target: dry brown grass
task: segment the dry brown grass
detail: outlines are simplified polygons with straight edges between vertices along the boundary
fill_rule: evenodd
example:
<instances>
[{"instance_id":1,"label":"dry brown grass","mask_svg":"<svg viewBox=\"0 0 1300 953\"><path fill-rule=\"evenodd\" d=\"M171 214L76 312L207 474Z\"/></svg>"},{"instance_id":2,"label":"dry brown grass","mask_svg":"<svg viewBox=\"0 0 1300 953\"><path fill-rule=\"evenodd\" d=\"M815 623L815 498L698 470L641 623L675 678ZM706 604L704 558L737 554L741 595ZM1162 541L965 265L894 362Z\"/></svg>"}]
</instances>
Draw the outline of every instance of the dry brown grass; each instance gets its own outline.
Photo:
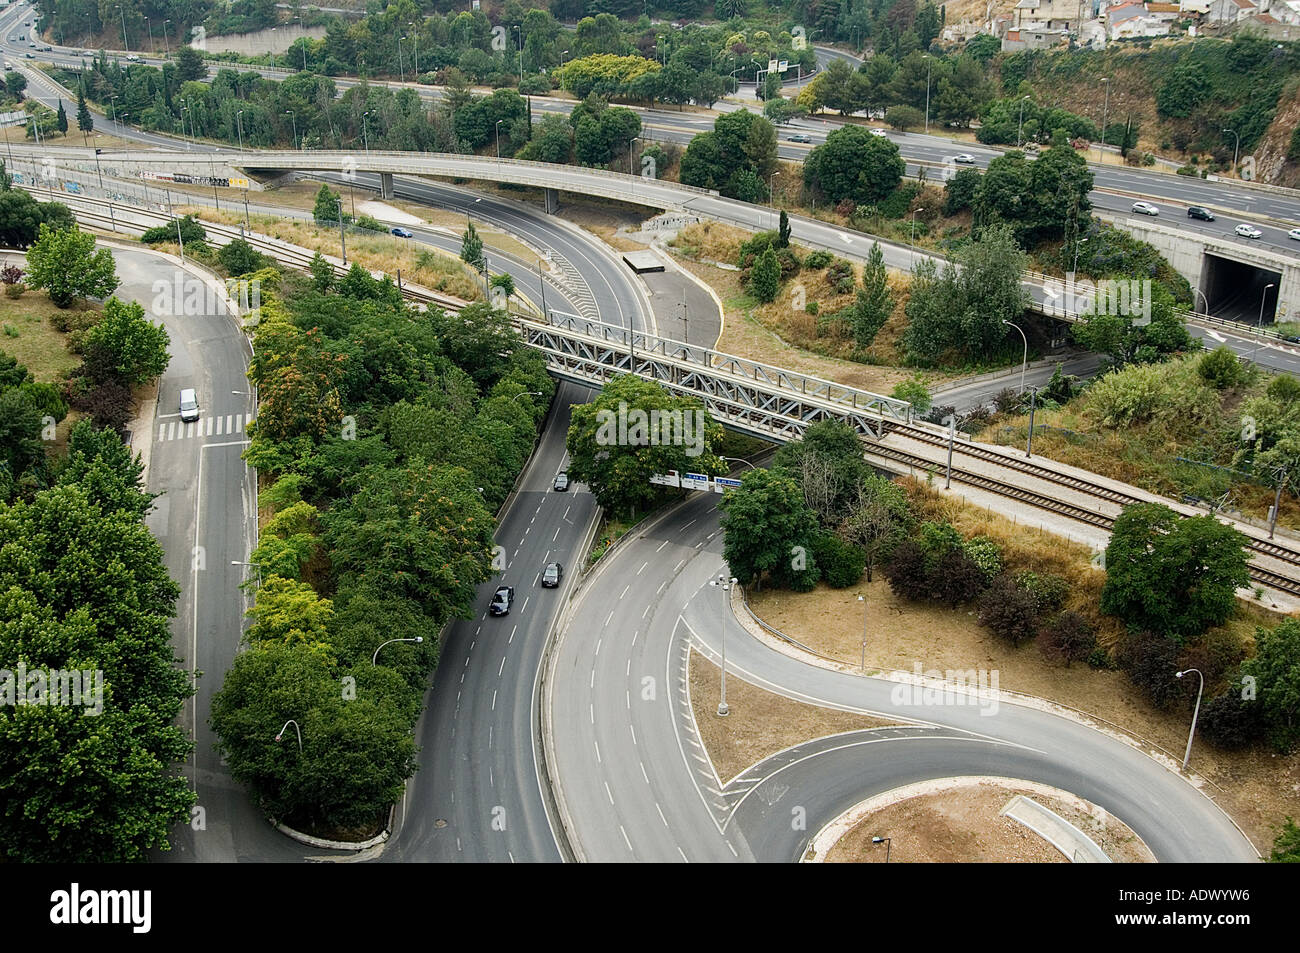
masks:
<instances>
[{"instance_id":1,"label":"dry brown grass","mask_svg":"<svg viewBox=\"0 0 1300 953\"><path fill-rule=\"evenodd\" d=\"M394 275L400 270L405 281L471 301L484 299L479 276L459 259L428 246L416 246L407 240L380 233L351 232L347 237L348 258L373 271ZM253 214L249 219L251 229L311 250L337 256L339 249L338 235L335 229L323 228L309 222ZM244 218L235 211L216 211L205 206L181 207L181 213L194 215L199 219L229 225L239 224Z\"/></svg>"},{"instance_id":2,"label":"dry brown grass","mask_svg":"<svg viewBox=\"0 0 1300 953\"><path fill-rule=\"evenodd\" d=\"M836 733L880 727L894 723L882 719L800 703L754 686L733 675L727 680L729 716L718 717L717 709L720 693L720 668L693 649L690 660L690 687L692 707L702 740L718 775L724 784L752 765L790 746Z\"/></svg>"}]
</instances>

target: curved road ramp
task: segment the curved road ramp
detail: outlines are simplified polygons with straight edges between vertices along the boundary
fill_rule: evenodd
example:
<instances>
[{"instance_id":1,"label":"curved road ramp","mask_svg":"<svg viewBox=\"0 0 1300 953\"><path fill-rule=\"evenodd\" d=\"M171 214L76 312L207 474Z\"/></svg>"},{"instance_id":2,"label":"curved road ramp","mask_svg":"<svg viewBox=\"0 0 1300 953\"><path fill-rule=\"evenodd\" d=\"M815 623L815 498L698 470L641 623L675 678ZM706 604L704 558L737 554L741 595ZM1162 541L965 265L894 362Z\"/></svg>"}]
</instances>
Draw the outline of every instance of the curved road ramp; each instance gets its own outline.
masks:
<instances>
[{"instance_id":1,"label":"curved road ramp","mask_svg":"<svg viewBox=\"0 0 1300 953\"><path fill-rule=\"evenodd\" d=\"M1112 863L1110 859L1093 840L1068 821L1041 804L1022 795L1015 795L1000 813L1023 825L1047 841L1073 862L1092 863Z\"/></svg>"}]
</instances>

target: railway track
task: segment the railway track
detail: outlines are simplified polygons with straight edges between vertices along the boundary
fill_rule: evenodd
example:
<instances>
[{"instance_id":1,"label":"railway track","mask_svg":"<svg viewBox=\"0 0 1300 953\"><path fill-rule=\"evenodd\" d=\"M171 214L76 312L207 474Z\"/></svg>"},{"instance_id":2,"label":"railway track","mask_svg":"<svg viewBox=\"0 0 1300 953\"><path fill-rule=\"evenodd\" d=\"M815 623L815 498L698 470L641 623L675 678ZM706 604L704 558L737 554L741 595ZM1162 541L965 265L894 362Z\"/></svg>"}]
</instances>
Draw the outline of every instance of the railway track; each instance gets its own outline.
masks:
<instances>
[{"instance_id":1,"label":"railway track","mask_svg":"<svg viewBox=\"0 0 1300 953\"><path fill-rule=\"evenodd\" d=\"M1073 504L1064 502L1022 487L1016 486L990 476L953 466L952 471L953 480L1056 514L1110 531L1114 524L1114 518ZM880 445L871 445L867 450L868 459L873 456L890 460L922 471L941 472L946 469L932 460L896 448ZM1300 581L1251 563L1249 567L1250 578L1257 583L1289 594L1300 596ZM1267 546L1289 554L1293 551L1248 536L1248 549L1258 554L1300 565L1300 561L1290 559L1271 551Z\"/></svg>"}]
</instances>

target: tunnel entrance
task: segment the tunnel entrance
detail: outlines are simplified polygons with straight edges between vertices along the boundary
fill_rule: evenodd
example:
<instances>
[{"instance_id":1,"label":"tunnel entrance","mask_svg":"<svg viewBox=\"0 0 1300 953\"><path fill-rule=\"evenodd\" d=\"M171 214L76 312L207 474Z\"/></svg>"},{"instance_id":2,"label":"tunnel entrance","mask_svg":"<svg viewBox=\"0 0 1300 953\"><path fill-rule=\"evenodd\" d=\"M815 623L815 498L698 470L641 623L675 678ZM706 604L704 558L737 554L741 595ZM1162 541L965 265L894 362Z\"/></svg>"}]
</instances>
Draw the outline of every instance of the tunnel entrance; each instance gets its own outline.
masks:
<instances>
[{"instance_id":1,"label":"tunnel entrance","mask_svg":"<svg viewBox=\"0 0 1300 953\"><path fill-rule=\"evenodd\" d=\"M1278 300L1278 292L1282 273L1251 264L1207 253L1204 258L1201 288L1205 296L1203 301L1198 298L1198 303L1208 308L1208 313L1221 318L1249 324L1260 322L1262 304L1262 324L1269 324L1273 322Z\"/></svg>"}]
</instances>

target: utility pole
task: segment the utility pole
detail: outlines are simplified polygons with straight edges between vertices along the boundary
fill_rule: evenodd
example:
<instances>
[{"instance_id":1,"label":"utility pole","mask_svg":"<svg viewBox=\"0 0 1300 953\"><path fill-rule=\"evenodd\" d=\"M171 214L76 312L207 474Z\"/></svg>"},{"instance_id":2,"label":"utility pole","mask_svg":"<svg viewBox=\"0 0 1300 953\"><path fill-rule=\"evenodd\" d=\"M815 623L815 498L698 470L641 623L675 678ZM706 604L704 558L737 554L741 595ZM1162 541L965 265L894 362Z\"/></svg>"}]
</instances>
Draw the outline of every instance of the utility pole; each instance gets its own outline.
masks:
<instances>
[{"instance_id":1,"label":"utility pole","mask_svg":"<svg viewBox=\"0 0 1300 953\"><path fill-rule=\"evenodd\" d=\"M1105 96L1103 114L1102 139L1102 148L1099 149L1099 162L1102 157L1102 152L1106 144L1106 129L1108 113L1109 88L1109 77L1104 77L1100 80L1105 86Z\"/></svg>"}]
</instances>

